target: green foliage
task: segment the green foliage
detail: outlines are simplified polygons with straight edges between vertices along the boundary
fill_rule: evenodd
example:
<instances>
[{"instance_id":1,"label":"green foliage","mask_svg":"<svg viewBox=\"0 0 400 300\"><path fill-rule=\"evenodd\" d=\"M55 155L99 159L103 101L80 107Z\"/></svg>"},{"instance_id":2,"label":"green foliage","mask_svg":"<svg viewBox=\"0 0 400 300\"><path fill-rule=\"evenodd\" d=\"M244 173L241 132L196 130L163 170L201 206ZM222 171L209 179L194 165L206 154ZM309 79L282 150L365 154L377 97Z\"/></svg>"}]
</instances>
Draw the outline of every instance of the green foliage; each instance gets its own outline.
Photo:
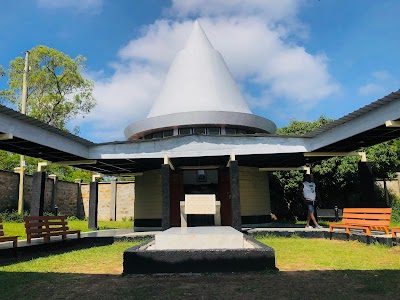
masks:
<instances>
[{"instance_id":1,"label":"green foliage","mask_svg":"<svg viewBox=\"0 0 400 300\"><path fill-rule=\"evenodd\" d=\"M77 179L82 179L83 182L91 182L91 172L80 169L75 167L63 165L52 165L45 168L46 175L54 174L58 176L58 179L62 181L73 182ZM0 170L8 171L13 172L15 167L16 168L20 166L20 156L21 155L1 150L0 151ZM37 170L37 166L39 162L43 160L36 158L25 156L26 170L25 169L26 174L31 175Z\"/></svg>"},{"instance_id":2,"label":"green foliage","mask_svg":"<svg viewBox=\"0 0 400 300\"><path fill-rule=\"evenodd\" d=\"M311 167L321 200L318 205L322 207L332 207L335 205L342 206L347 204L351 199L354 200L354 191L359 191L358 163L360 159L354 156L352 157L336 157L313 164ZM299 171L292 171L288 172L273 172L270 177L271 205L272 211L280 220L285 219L303 219L305 216L303 204L298 195L298 186L302 181L302 173ZM367 158L372 164L375 177L383 179L393 179L400 168L400 139L395 140L373 146L365 149L367 153ZM286 135L303 135L315 129L332 121L324 116L321 116L318 120L311 122L292 120L289 126L278 129L278 133ZM384 204L386 201L380 201Z\"/></svg>"},{"instance_id":3,"label":"green foliage","mask_svg":"<svg viewBox=\"0 0 400 300\"><path fill-rule=\"evenodd\" d=\"M368 160L372 162L375 177L382 179L393 179L397 176L396 172L400 166L400 139L395 140L387 142L372 146L366 149Z\"/></svg>"},{"instance_id":4,"label":"green foliage","mask_svg":"<svg viewBox=\"0 0 400 300\"><path fill-rule=\"evenodd\" d=\"M72 119L82 114L87 114L95 106L96 101L92 94L93 88L93 81L84 78L80 73L85 71L85 64L86 58L80 55L73 59L67 55L57 50L44 46L38 46L30 50L29 63L30 69L27 82L28 91L27 114L57 128L62 129L67 131L66 124ZM10 67L8 71L8 77L9 89L0 91L0 98L10 103L16 104L20 109L21 105L22 81L25 61L23 57L18 57L10 62Z\"/></svg>"},{"instance_id":5,"label":"green foliage","mask_svg":"<svg viewBox=\"0 0 400 300\"><path fill-rule=\"evenodd\" d=\"M75 216L68 216L67 219L67 221L80 221L78 220L80 219Z\"/></svg>"},{"instance_id":6,"label":"green foliage","mask_svg":"<svg viewBox=\"0 0 400 300\"><path fill-rule=\"evenodd\" d=\"M85 71L85 57L79 55L74 59L59 51L45 46L38 46L30 50L29 61L30 69L27 82L28 94L26 109L27 114L43 122L63 130L67 131L66 124L75 117L89 113L96 103L95 99L92 94L93 88L93 82L83 77L81 73ZM21 107L22 80L25 61L23 57L18 57L11 62L7 73L9 89L0 90L0 99ZM60 180L72 182L76 179L81 179L85 182L89 182L92 173L68 166L58 166L54 165L46 168L47 175L56 174ZM12 171L20 165L20 155L0 150L0 170ZM36 171L39 159L26 156L26 174L31 174ZM0 75L4 75L4 71L0 66ZM73 131L78 132L77 126Z\"/></svg>"},{"instance_id":7,"label":"green foliage","mask_svg":"<svg viewBox=\"0 0 400 300\"><path fill-rule=\"evenodd\" d=\"M133 216L128 217L124 216L126 217L122 217L122 221L125 222L133 222L134 220Z\"/></svg>"},{"instance_id":8,"label":"green foliage","mask_svg":"<svg viewBox=\"0 0 400 300\"><path fill-rule=\"evenodd\" d=\"M18 214L18 211L14 210L6 210L2 212L0 212L0 214L3 218L3 222L22 223L24 222L24 219L22 219L26 216L29 216L29 212L24 210L22 214Z\"/></svg>"},{"instance_id":9,"label":"green foliage","mask_svg":"<svg viewBox=\"0 0 400 300\"><path fill-rule=\"evenodd\" d=\"M303 135L316 129L324 125L333 121L335 120L327 118L323 115L321 115L319 119L313 122L301 121L297 121L296 119L292 119L288 127L283 127L277 130L277 134L288 135Z\"/></svg>"},{"instance_id":10,"label":"green foliage","mask_svg":"<svg viewBox=\"0 0 400 300\"><path fill-rule=\"evenodd\" d=\"M398 197L393 201L392 202L391 206L392 208L392 222L400 224L400 197Z\"/></svg>"}]
</instances>

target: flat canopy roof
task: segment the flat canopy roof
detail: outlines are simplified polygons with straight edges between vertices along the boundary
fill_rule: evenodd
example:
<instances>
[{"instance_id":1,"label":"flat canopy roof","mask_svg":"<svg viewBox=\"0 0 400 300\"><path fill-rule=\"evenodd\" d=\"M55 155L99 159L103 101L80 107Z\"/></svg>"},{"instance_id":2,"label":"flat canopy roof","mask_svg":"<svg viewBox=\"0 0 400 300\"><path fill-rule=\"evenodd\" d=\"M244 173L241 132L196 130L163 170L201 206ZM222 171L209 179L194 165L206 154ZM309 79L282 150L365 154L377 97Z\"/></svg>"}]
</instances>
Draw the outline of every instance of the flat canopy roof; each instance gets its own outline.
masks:
<instances>
[{"instance_id":1,"label":"flat canopy roof","mask_svg":"<svg viewBox=\"0 0 400 300\"><path fill-rule=\"evenodd\" d=\"M400 127L389 127L385 125L386 121L400 121L400 90L362 108L348 115L303 136L289 136L265 134L213 136L197 134L159 139L115 142L105 143L94 143L60 130L8 108L0 105L0 149L43 159L54 162L63 162L78 161L83 163L73 164L81 168L105 174L117 174L136 173L159 168L164 161L164 155L168 156L175 167L226 166L232 152L241 166L268 167L297 167L329 157L304 157L303 153L310 152L345 152L356 151L362 148L400 137ZM90 164L83 164L88 160L95 160Z\"/></svg>"}]
</instances>

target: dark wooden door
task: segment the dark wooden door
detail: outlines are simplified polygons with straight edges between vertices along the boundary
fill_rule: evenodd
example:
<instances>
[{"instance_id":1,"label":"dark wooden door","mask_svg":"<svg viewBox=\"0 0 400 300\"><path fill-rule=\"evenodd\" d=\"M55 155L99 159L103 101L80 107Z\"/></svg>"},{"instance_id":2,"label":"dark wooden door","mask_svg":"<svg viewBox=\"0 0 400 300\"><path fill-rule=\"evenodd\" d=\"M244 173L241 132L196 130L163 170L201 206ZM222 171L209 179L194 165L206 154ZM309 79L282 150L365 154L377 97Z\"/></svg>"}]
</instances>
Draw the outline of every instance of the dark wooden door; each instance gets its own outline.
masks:
<instances>
[{"instance_id":1,"label":"dark wooden door","mask_svg":"<svg viewBox=\"0 0 400 300\"><path fill-rule=\"evenodd\" d=\"M232 224L232 209L231 204L230 185L229 168L220 168L222 169L218 169L218 198L217 200L221 201L221 225L226 226L231 226Z\"/></svg>"},{"instance_id":2,"label":"dark wooden door","mask_svg":"<svg viewBox=\"0 0 400 300\"><path fill-rule=\"evenodd\" d=\"M180 218L180 201L184 201L184 191L183 178L183 174L182 170L178 170L174 171L170 170L170 217L171 227L180 227L181 223Z\"/></svg>"}]
</instances>

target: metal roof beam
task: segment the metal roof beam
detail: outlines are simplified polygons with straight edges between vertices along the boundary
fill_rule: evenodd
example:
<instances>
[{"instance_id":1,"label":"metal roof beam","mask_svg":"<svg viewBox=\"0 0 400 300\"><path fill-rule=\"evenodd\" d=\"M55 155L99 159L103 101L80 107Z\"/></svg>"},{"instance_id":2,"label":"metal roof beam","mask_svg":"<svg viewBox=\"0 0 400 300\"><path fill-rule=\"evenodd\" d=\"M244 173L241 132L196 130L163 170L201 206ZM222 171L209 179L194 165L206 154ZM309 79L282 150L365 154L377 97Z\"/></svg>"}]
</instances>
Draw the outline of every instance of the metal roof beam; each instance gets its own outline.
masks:
<instances>
[{"instance_id":1,"label":"metal roof beam","mask_svg":"<svg viewBox=\"0 0 400 300\"><path fill-rule=\"evenodd\" d=\"M326 157L345 156L360 156L362 162L366 162L367 161L366 154L365 152L306 152L308 153L304 153L304 157Z\"/></svg>"},{"instance_id":2,"label":"metal roof beam","mask_svg":"<svg viewBox=\"0 0 400 300\"><path fill-rule=\"evenodd\" d=\"M385 122L386 127L400 127L400 121L397 121L389 120Z\"/></svg>"},{"instance_id":3,"label":"metal roof beam","mask_svg":"<svg viewBox=\"0 0 400 300\"><path fill-rule=\"evenodd\" d=\"M83 158L88 158L89 154L89 146L57 133L35 125L28 122L28 117L24 118L17 118L21 115L15 111L16 116L10 116L4 108L0 110L0 132L4 132L11 135L16 138L31 142L38 145L48 147Z\"/></svg>"},{"instance_id":4,"label":"metal roof beam","mask_svg":"<svg viewBox=\"0 0 400 300\"><path fill-rule=\"evenodd\" d=\"M8 140L13 139L13 135L8 133L2 133L4 134L0 134L0 140Z\"/></svg>"},{"instance_id":5,"label":"metal roof beam","mask_svg":"<svg viewBox=\"0 0 400 300\"><path fill-rule=\"evenodd\" d=\"M168 164L172 170L175 170L175 168L167 154L165 154L164 157L164 164Z\"/></svg>"},{"instance_id":6,"label":"metal roof beam","mask_svg":"<svg viewBox=\"0 0 400 300\"><path fill-rule=\"evenodd\" d=\"M266 171L270 172L275 171L288 171L295 170L306 171L306 174L311 174L311 172L310 167L304 166L300 166L302 167L273 167L259 168L259 171Z\"/></svg>"},{"instance_id":7,"label":"metal roof beam","mask_svg":"<svg viewBox=\"0 0 400 300\"><path fill-rule=\"evenodd\" d=\"M230 167L230 163L231 161L235 161L236 159L236 157L234 151L232 151L229 158L227 165L227 167Z\"/></svg>"}]
</instances>

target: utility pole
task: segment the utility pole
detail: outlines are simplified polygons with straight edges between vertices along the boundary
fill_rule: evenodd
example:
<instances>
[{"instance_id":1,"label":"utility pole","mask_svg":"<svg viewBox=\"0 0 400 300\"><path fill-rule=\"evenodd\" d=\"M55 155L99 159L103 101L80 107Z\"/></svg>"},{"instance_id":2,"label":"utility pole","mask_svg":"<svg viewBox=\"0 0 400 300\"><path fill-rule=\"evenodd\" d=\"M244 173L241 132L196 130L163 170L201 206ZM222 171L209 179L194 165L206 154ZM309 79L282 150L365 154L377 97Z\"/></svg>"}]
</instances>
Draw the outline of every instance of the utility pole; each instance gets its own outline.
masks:
<instances>
[{"instance_id":1,"label":"utility pole","mask_svg":"<svg viewBox=\"0 0 400 300\"><path fill-rule=\"evenodd\" d=\"M24 185L25 163L25 159L24 155L20 155L20 166L19 171L20 175L19 188L18 209L18 214L22 214L23 213L24 205ZM29 69L29 51L25 51L25 64L23 74L22 98L21 112L22 114L26 114L27 91L27 81Z\"/></svg>"}]
</instances>

